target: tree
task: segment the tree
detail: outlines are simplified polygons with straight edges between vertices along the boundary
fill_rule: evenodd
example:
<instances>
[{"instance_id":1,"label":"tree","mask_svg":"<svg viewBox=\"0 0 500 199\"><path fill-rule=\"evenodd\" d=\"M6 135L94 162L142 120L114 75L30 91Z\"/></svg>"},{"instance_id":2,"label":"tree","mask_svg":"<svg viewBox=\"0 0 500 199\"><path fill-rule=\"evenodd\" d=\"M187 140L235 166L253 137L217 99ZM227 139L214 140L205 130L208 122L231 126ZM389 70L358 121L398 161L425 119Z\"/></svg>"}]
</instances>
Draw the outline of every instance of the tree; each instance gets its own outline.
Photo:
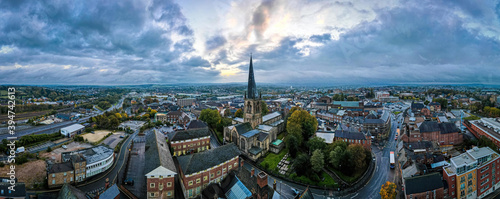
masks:
<instances>
[{"instance_id":1,"label":"tree","mask_svg":"<svg viewBox=\"0 0 500 199\"><path fill-rule=\"evenodd\" d=\"M343 162L347 163L346 159L347 159L345 148L344 148L341 146L337 146L330 152L329 157L330 158L329 162L331 165L332 166L337 169L342 170L341 165ZM344 164L344 166L349 166L346 164Z\"/></svg>"},{"instance_id":2,"label":"tree","mask_svg":"<svg viewBox=\"0 0 500 199\"><path fill-rule=\"evenodd\" d=\"M122 119L122 115L119 113L115 113L115 117L119 119Z\"/></svg>"},{"instance_id":3,"label":"tree","mask_svg":"<svg viewBox=\"0 0 500 199\"><path fill-rule=\"evenodd\" d=\"M361 171L366 167L366 163L365 159L366 157L365 150L363 146L359 144L352 144L347 147L347 151L349 155L349 161L352 165L354 167L355 171Z\"/></svg>"},{"instance_id":4,"label":"tree","mask_svg":"<svg viewBox=\"0 0 500 199\"><path fill-rule=\"evenodd\" d=\"M447 99L443 98L436 98L431 101L440 103L441 107L441 109L446 109L448 104L448 103Z\"/></svg>"},{"instance_id":5,"label":"tree","mask_svg":"<svg viewBox=\"0 0 500 199\"><path fill-rule=\"evenodd\" d=\"M268 104L264 101L261 101L261 113L262 115L266 115L269 111L267 105Z\"/></svg>"},{"instance_id":6,"label":"tree","mask_svg":"<svg viewBox=\"0 0 500 199\"><path fill-rule=\"evenodd\" d=\"M228 108L227 107L224 111L224 117L229 117L231 113L231 110Z\"/></svg>"},{"instance_id":7,"label":"tree","mask_svg":"<svg viewBox=\"0 0 500 199\"><path fill-rule=\"evenodd\" d=\"M397 194L396 189L397 185L391 182L388 181L384 184L383 184L381 188L379 193L380 193L382 199L395 199Z\"/></svg>"},{"instance_id":8,"label":"tree","mask_svg":"<svg viewBox=\"0 0 500 199\"><path fill-rule=\"evenodd\" d=\"M53 151L52 150L50 146L49 146L46 151L49 152Z\"/></svg>"},{"instance_id":9,"label":"tree","mask_svg":"<svg viewBox=\"0 0 500 199\"><path fill-rule=\"evenodd\" d=\"M305 154L302 154L298 155L294 162L294 166L295 170L298 175L304 175L309 169L310 171L310 163L309 156Z\"/></svg>"},{"instance_id":10,"label":"tree","mask_svg":"<svg viewBox=\"0 0 500 199\"><path fill-rule=\"evenodd\" d=\"M310 152L312 152L318 149L321 150L325 149L326 145L325 140L323 138L317 137L313 137L315 138L311 138L307 143L307 147L308 146Z\"/></svg>"},{"instance_id":11,"label":"tree","mask_svg":"<svg viewBox=\"0 0 500 199\"><path fill-rule=\"evenodd\" d=\"M291 156L295 158L300 147L300 141L295 134L290 134L286 136L285 142L286 146L288 149Z\"/></svg>"},{"instance_id":12,"label":"tree","mask_svg":"<svg viewBox=\"0 0 500 199\"><path fill-rule=\"evenodd\" d=\"M430 103L427 99L424 103L426 105L428 105Z\"/></svg>"},{"instance_id":13,"label":"tree","mask_svg":"<svg viewBox=\"0 0 500 199\"><path fill-rule=\"evenodd\" d=\"M241 118L243 117L243 113L242 109L238 109L235 113L235 115L233 116Z\"/></svg>"},{"instance_id":14,"label":"tree","mask_svg":"<svg viewBox=\"0 0 500 199\"><path fill-rule=\"evenodd\" d=\"M154 116L157 112L157 110L151 110L150 113L151 116Z\"/></svg>"},{"instance_id":15,"label":"tree","mask_svg":"<svg viewBox=\"0 0 500 199\"><path fill-rule=\"evenodd\" d=\"M125 113L120 114L123 116L121 117L125 119L128 118L128 115Z\"/></svg>"},{"instance_id":16,"label":"tree","mask_svg":"<svg viewBox=\"0 0 500 199\"><path fill-rule=\"evenodd\" d=\"M305 110L299 110L301 111L296 110L298 111L294 111L287 121L287 131L288 133L292 133L301 132L302 136L302 138L306 141L310 140L309 139L316 131L318 123L315 117L311 115Z\"/></svg>"},{"instance_id":17,"label":"tree","mask_svg":"<svg viewBox=\"0 0 500 199\"><path fill-rule=\"evenodd\" d=\"M217 123L220 121L221 117L217 110L207 109L205 109L201 111L199 119L205 122L212 128L216 128Z\"/></svg>"},{"instance_id":18,"label":"tree","mask_svg":"<svg viewBox=\"0 0 500 199\"><path fill-rule=\"evenodd\" d=\"M311 157L311 162L312 170L318 173L318 172L322 171L321 170L324 166L324 156L320 149L316 149L313 153Z\"/></svg>"}]
</instances>

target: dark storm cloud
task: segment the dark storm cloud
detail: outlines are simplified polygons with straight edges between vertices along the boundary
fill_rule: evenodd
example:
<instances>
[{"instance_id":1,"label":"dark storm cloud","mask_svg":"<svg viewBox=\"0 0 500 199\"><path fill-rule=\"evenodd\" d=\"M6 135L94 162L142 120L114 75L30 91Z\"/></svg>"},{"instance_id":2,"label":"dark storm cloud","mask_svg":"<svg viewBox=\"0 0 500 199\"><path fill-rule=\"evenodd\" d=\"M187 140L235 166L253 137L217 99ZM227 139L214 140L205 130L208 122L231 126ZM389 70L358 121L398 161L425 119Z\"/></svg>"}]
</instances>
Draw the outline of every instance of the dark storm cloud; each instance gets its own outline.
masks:
<instances>
[{"instance_id":1,"label":"dark storm cloud","mask_svg":"<svg viewBox=\"0 0 500 199\"><path fill-rule=\"evenodd\" d=\"M199 81L212 79L219 74L211 69L196 70L190 68L197 64L201 67L211 67L205 60L198 57L194 60L187 60L187 69L180 60L184 53L193 52L193 32L188 25L178 5L171 1L154 1L150 3L143 1L124 0L120 1L91 1L0 1L0 47L5 46L14 49L8 53L0 53L0 66L3 74L10 73L9 77L4 76L0 77L0 82L5 83L126 83L130 81L142 81L142 83L167 83L171 80L176 81L177 76L183 76L186 81L194 80ZM165 75L150 79L140 77L140 72L129 73L134 70L141 71L148 74ZM193 70L197 71L192 77L183 75ZM14 68L15 63L20 67Z\"/></svg>"},{"instance_id":2,"label":"dark storm cloud","mask_svg":"<svg viewBox=\"0 0 500 199\"><path fill-rule=\"evenodd\" d=\"M321 41L326 45L316 48L312 48L309 56L300 57L295 44L301 41L289 37L284 39L279 47L272 51L261 55L263 61L256 67L265 70L259 75L265 75L276 70L284 70L288 71L287 77L279 78L279 81L293 82L297 79L308 82L315 82L324 77L324 81L340 83L364 83L449 82L460 83L465 82L492 83L499 84L500 76L497 64L500 60L500 46L498 34L496 38L489 37L478 29L467 28L470 21L481 21L481 16L488 17L494 6L487 11L482 7L477 9L471 8L467 11L470 15L463 17L458 16L457 11L465 8L460 3L451 5L447 2L426 1L422 2L414 2L410 1L399 7L386 10L379 10L375 20L361 24L341 35L338 41L321 40L322 37L313 36L308 39L315 42Z\"/></svg>"}]
</instances>

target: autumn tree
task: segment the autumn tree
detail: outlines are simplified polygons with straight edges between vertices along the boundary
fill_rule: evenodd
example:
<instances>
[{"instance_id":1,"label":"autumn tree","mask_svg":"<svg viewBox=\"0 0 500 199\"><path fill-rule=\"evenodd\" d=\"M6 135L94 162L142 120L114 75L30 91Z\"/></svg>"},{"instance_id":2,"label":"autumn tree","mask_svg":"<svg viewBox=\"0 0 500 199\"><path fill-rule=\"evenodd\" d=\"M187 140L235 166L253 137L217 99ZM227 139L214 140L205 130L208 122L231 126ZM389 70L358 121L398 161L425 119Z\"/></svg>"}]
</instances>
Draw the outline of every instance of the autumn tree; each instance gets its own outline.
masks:
<instances>
[{"instance_id":1,"label":"autumn tree","mask_svg":"<svg viewBox=\"0 0 500 199\"><path fill-rule=\"evenodd\" d=\"M316 149L313 153L311 157L311 162L312 170L318 173L319 172L321 171L324 166L324 156L320 149Z\"/></svg>"},{"instance_id":2,"label":"autumn tree","mask_svg":"<svg viewBox=\"0 0 500 199\"><path fill-rule=\"evenodd\" d=\"M298 111L294 111L287 121L287 132L290 134L298 134L299 131L302 136L301 140L302 138L303 140L308 141L310 137L314 134L317 128L318 123L315 117L311 115L305 110L296 110Z\"/></svg>"},{"instance_id":3,"label":"autumn tree","mask_svg":"<svg viewBox=\"0 0 500 199\"><path fill-rule=\"evenodd\" d=\"M238 109L235 113L235 115L233 116L241 118L243 117L243 113L242 109Z\"/></svg>"},{"instance_id":4,"label":"autumn tree","mask_svg":"<svg viewBox=\"0 0 500 199\"><path fill-rule=\"evenodd\" d=\"M379 193L380 193L382 199L395 199L396 197L397 192L396 191L397 185L393 183L388 181L384 184L383 184L381 188Z\"/></svg>"}]
</instances>

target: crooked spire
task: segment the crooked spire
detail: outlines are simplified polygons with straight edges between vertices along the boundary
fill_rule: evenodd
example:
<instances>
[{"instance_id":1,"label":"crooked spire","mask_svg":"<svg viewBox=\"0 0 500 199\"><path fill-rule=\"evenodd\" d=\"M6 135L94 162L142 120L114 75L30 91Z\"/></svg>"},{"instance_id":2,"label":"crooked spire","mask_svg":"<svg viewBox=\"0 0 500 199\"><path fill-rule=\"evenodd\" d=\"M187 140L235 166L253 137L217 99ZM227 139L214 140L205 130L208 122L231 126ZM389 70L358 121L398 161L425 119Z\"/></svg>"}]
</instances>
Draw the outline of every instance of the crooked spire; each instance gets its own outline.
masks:
<instances>
[{"instance_id":1,"label":"crooked spire","mask_svg":"<svg viewBox=\"0 0 500 199\"><path fill-rule=\"evenodd\" d=\"M248 86L248 94L247 98L254 99L258 98L258 94L256 85L254 76L253 67L252 59L252 55L251 54L250 61L249 71Z\"/></svg>"}]
</instances>

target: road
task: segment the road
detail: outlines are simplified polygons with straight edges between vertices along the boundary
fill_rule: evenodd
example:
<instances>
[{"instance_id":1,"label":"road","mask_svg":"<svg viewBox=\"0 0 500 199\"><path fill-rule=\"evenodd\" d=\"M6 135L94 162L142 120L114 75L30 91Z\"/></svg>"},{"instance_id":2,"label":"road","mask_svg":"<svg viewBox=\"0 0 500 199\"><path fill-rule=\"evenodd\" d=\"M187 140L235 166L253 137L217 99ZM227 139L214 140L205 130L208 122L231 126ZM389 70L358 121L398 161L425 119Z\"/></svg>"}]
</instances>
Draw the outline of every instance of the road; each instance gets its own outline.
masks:
<instances>
[{"instance_id":1,"label":"road","mask_svg":"<svg viewBox=\"0 0 500 199\"><path fill-rule=\"evenodd\" d=\"M66 121L47 125L39 126L31 128L18 131L15 131L15 135L5 134L1 134L0 137L1 140L6 139L9 137L14 136L18 138L22 136L33 134L42 134L53 133L57 132L62 128L72 125L72 124L84 122L88 120L91 117L103 114L104 113L103 111L99 111L98 113L90 115L91 116L84 117L77 120ZM124 97L119 102L107 109L106 111L110 111L114 109L120 108L123 104Z\"/></svg>"}]
</instances>

